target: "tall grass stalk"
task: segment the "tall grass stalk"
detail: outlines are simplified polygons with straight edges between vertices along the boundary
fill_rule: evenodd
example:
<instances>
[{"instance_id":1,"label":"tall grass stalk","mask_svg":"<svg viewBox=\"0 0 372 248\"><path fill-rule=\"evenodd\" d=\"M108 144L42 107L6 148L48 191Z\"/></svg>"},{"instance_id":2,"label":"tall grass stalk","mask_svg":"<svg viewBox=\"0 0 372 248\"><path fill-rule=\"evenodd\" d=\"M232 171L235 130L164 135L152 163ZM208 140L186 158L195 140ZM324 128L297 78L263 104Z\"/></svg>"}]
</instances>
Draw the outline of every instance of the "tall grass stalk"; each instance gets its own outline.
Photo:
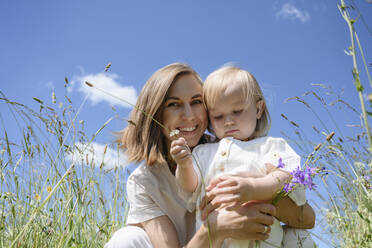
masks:
<instances>
[{"instance_id":1,"label":"tall grass stalk","mask_svg":"<svg viewBox=\"0 0 372 248\"><path fill-rule=\"evenodd\" d=\"M341 5L339 5L339 9L343 18L346 22L348 26L350 35L351 45L350 49L350 54L353 60L353 69L352 71L354 79L354 83L356 87L358 94L361 106L364 123L367 134L367 137L369 145L369 150L372 156L372 138L369 125L367 113L364 101L363 94L364 89L361 83L360 78L357 62L357 57L355 45L355 38L357 39L358 43L361 53L364 64L366 65L363 52L361 48L360 43L354 28L354 24L356 20L351 18L349 13L348 8L345 4L344 0L341 0ZM369 73L368 67L366 67L366 72L368 77L372 88L372 84Z\"/></svg>"}]
</instances>

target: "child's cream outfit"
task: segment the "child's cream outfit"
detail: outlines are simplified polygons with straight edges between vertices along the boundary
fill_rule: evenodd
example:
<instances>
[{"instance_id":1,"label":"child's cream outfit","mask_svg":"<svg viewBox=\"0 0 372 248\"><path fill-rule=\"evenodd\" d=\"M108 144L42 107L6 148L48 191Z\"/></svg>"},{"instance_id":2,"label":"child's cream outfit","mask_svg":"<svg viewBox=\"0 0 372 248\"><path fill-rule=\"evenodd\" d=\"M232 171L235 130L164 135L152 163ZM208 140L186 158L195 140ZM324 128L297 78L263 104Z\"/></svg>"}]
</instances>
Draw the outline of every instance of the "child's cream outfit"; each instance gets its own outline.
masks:
<instances>
[{"instance_id":1,"label":"child's cream outfit","mask_svg":"<svg viewBox=\"0 0 372 248\"><path fill-rule=\"evenodd\" d=\"M282 169L291 172L300 165L300 158L283 138L266 137L258 138L248 141L241 141L228 137L221 140L217 143L210 143L197 146L193 151L193 165L198 177L198 185L196 191L199 194L193 194L194 197L188 199L188 206L189 211L193 211L199 204L205 193L201 180L202 178L206 186L214 178L226 174L240 175L247 172L252 176L261 177L267 174L265 163L270 163L276 166L280 158L285 165ZM279 221L275 219L274 223L271 227L271 231L269 239L261 243L260 248L273 247L282 247L283 235L283 229ZM298 206L304 205L306 202L305 189L302 187L298 187L288 195ZM230 239L225 240L224 247L251 247L254 242L246 240L235 240ZM196 231L202 224L199 212L197 209L196 224ZM191 195L180 192L184 197ZM286 230L287 236L292 231ZM303 246L293 246L297 248Z\"/></svg>"}]
</instances>

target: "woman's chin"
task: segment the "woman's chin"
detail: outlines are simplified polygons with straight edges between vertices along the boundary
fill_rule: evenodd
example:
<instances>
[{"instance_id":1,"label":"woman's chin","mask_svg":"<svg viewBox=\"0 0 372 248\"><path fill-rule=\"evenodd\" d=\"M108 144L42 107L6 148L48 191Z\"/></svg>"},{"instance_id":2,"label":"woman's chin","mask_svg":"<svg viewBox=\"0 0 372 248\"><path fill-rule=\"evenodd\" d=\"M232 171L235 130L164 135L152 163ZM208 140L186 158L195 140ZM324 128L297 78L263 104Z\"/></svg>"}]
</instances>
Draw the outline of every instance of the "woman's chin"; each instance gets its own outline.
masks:
<instances>
[{"instance_id":1,"label":"woman's chin","mask_svg":"<svg viewBox=\"0 0 372 248\"><path fill-rule=\"evenodd\" d=\"M186 139L187 143L191 149L192 148L195 147L199 142L200 139L202 135L203 134L199 132L201 131L195 131L197 130L190 132L181 132L182 137L184 137Z\"/></svg>"}]
</instances>

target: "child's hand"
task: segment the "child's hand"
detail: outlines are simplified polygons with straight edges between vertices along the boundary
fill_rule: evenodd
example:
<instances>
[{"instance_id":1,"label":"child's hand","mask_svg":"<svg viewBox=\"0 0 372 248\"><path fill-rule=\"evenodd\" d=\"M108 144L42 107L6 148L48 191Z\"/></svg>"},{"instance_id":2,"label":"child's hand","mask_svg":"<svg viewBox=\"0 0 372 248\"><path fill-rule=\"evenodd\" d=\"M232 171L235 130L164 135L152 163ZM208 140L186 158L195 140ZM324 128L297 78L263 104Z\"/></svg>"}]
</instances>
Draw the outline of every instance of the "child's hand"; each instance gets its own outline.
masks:
<instances>
[{"instance_id":1,"label":"child's hand","mask_svg":"<svg viewBox=\"0 0 372 248\"><path fill-rule=\"evenodd\" d=\"M178 166L182 167L183 164L185 164L185 161L190 158L191 154L190 148L188 146L186 140L182 137L179 138L171 142L170 153L173 159L177 164Z\"/></svg>"},{"instance_id":2,"label":"child's hand","mask_svg":"<svg viewBox=\"0 0 372 248\"><path fill-rule=\"evenodd\" d=\"M280 170L279 168L270 163L265 163L265 167L267 174L268 174L275 171Z\"/></svg>"},{"instance_id":3,"label":"child's hand","mask_svg":"<svg viewBox=\"0 0 372 248\"><path fill-rule=\"evenodd\" d=\"M244 177L232 175L224 175L219 177L212 180L210 184L207 188L207 194L208 198L215 198L215 196L219 196L218 199L213 200L214 204L228 203L235 202L242 203L247 202L253 200L254 185L254 181L253 183L254 178L250 177Z\"/></svg>"}]
</instances>

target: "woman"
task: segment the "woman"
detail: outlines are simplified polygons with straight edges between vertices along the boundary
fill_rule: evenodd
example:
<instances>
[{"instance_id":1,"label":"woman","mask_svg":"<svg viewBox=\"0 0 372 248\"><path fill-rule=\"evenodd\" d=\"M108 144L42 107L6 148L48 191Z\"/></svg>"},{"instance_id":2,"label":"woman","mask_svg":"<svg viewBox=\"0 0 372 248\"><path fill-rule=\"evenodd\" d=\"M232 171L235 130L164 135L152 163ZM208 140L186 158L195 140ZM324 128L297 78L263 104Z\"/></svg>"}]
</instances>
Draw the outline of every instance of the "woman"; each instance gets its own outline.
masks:
<instances>
[{"instance_id":1,"label":"woman","mask_svg":"<svg viewBox=\"0 0 372 248\"><path fill-rule=\"evenodd\" d=\"M178 247L182 246L193 247L208 247L211 241L214 247L219 247L225 238L260 240L264 240L268 237L269 227L273 222L272 215L287 223L296 223L302 212L305 225L311 226L314 221L314 217L311 207L306 205L304 209L300 209L293 204L283 209L279 205L276 212L275 207L270 204L252 202L243 205L237 211L229 211L225 209L214 210L218 207L213 204L214 195L209 196L211 200L203 210L211 213L208 218L209 224L209 234L206 222L199 230L193 230L195 215L187 211L187 206L179 195L186 193L180 192L174 176L175 164L169 153L170 141L170 131L178 129L186 140L191 149L198 144L208 142L208 138L204 133L208 123L207 115L202 99L202 81L196 72L185 64L176 63L164 67L153 74L147 82L140 94L135 108L131 114L131 124L122 131L122 144L126 151L130 161L141 162L140 166L130 176L127 183L128 198L130 205L127 221L128 226L117 231L105 247ZM161 125L157 123L146 115L153 116ZM291 200L283 199L283 202Z\"/></svg>"}]
</instances>

